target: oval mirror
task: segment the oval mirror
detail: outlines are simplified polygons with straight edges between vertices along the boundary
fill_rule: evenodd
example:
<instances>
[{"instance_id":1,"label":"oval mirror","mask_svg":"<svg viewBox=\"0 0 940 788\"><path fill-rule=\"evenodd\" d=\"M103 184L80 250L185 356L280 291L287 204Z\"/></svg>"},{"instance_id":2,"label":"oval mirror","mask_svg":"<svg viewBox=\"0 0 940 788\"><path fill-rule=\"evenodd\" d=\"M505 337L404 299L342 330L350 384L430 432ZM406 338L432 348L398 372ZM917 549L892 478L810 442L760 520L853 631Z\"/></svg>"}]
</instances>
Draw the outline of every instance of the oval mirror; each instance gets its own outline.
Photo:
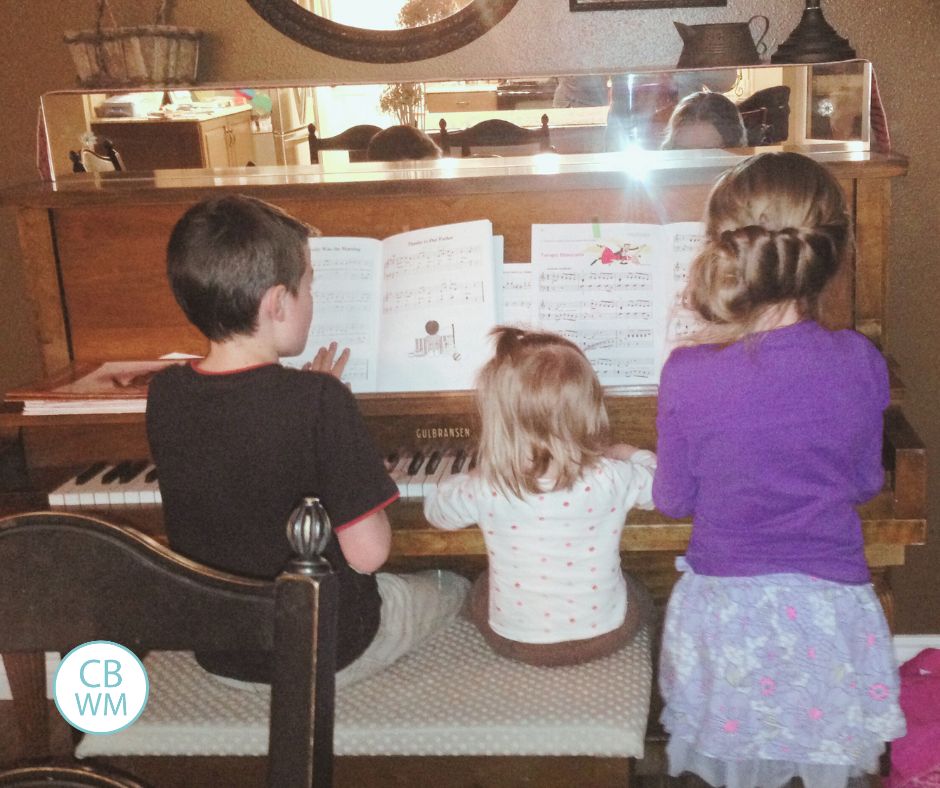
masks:
<instances>
[{"instance_id":1,"label":"oval mirror","mask_svg":"<svg viewBox=\"0 0 940 788\"><path fill-rule=\"evenodd\" d=\"M323 53L350 60L375 63L398 63L420 60L444 54L475 40L501 20L515 5L518 0L451 0L447 2L422 3L427 5L459 9L432 22L402 29L371 29L338 22L308 10L296 0L247 0L250 6L273 27L296 41ZM432 18L439 16L432 11Z\"/></svg>"}]
</instances>

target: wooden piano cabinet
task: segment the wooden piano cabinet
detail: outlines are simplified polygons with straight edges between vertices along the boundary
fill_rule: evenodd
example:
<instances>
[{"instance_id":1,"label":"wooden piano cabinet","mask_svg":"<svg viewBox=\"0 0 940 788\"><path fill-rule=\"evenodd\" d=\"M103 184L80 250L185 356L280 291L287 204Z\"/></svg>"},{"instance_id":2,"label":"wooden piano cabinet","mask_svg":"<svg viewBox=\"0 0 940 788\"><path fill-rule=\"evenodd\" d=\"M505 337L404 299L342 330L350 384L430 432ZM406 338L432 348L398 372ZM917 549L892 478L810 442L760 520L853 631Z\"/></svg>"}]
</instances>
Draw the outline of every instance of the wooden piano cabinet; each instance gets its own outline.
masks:
<instances>
[{"instance_id":1,"label":"wooden piano cabinet","mask_svg":"<svg viewBox=\"0 0 940 788\"><path fill-rule=\"evenodd\" d=\"M623 158L605 154L560 156L549 167L538 157L452 160L411 168L398 163L350 164L347 172L324 172L318 167L249 168L235 175L201 172L78 176L53 184L32 184L0 192L0 203L16 211L24 272L41 346L43 372L52 374L71 361L152 358L171 351L204 352L206 344L177 307L165 279L165 247L172 227L188 206L205 197L239 191L273 202L331 236L360 235L380 238L409 229L487 218L505 241L506 261L531 260L531 226L536 223L667 222L701 220L708 191L723 171L743 158L720 150L700 158L661 157L642 175L623 171ZM888 329L885 318L892 179L907 172L906 158L891 154L832 152L812 154L841 181L853 219L854 250L822 299L823 321L832 328L854 327L881 344ZM889 618L892 606L887 569L903 565L905 545L924 542L926 463L924 449L899 410L904 389L894 380L891 409L886 419L886 490L861 508L868 562ZM90 461L146 457L147 451L142 416L27 418L0 414L0 426L18 430L32 478L49 482ZM431 392L422 394L361 395L358 402L382 452L435 442L476 443L476 419L470 393ZM458 564L471 573L484 565L483 539L475 528L446 535L426 525L418 503L403 501L392 507L394 565ZM632 512L622 543L624 565L638 573L662 601L676 577L672 562L688 541L689 523L670 521L657 513ZM614 438L654 449L656 398L609 396ZM159 511L146 513L151 532L160 533Z\"/></svg>"},{"instance_id":2,"label":"wooden piano cabinet","mask_svg":"<svg viewBox=\"0 0 940 788\"><path fill-rule=\"evenodd\" d=\"M505 237L505 260L529 261L533 223L664 222L701 219L707 194L719 174L742 157L718 152L707 159L681 165L672 160L636 178L618 169L618 158L607 155L560 156L556 172L546 173L537 157L514 157L511 165L497 159L456 160L414 173L396 164L351 164L348 179L312 167L252 168L235 176L164 172L145 177L126 172L69 178L55 185L32 184L0 192L0 203L16 209L28 295L33 307L42 350L43 373L53 373L69 360L100 360L155 356L170 351L204 352L206 344L179 311L164 278L165 246L174 223L193 202L210 195L236 191L272 201L329 235L365 235L381 238L404 230L489 217L496 233ZM823 299L825 322L833 327L855 326L879 342L883 332L890 208L890 178L906 172L906 160L895 155L833 153L816 155L841 181L852 209L856 233L854 254Z\"/></svg>"}]
</instances>

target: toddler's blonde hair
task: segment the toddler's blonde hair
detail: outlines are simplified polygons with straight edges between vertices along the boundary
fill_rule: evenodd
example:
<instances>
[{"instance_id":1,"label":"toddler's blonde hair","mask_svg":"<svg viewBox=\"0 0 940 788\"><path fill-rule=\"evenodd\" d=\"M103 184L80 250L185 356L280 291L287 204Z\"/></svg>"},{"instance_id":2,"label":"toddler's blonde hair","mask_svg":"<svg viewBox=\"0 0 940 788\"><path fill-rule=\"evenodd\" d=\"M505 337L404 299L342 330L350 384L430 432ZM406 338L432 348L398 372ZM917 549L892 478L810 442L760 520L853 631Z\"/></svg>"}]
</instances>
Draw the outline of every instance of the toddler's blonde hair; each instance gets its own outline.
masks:
<instances>
[{"instance_id":1,"label":"toddler's blonde hair","mask_svg":"<svg viewBox=\"0 0 940 788\"><path fill-rule=\"evenodd\" d=\"M519 496L543 491L539 481L551 473L555 489L569 488L585 469L598 463L607 445L609 426L602 388L588 360L575 344L555 333L498 326L490 333L495 340L495 354L478 375L477 398L482 424L478 466L484 478L503 492Z\"/></svg>"},{"instance_id":2,"label":"toddler's blonde hair","mask_svg":"<svg viewBox=\"0 0 940 788\"><path fill-rule=\"evenodd\" d=\"M710 194L706 215L706 244L692 264L685 302L710 324L693 341L732 342L752 332L762 317L795 301L801 317L819 318L818 300L823 289L838 270L850 240L850 224L842 191L834 177L818 163L798 153L764 153L750 158L723 175Z\"/></svg>"}]
</instances>

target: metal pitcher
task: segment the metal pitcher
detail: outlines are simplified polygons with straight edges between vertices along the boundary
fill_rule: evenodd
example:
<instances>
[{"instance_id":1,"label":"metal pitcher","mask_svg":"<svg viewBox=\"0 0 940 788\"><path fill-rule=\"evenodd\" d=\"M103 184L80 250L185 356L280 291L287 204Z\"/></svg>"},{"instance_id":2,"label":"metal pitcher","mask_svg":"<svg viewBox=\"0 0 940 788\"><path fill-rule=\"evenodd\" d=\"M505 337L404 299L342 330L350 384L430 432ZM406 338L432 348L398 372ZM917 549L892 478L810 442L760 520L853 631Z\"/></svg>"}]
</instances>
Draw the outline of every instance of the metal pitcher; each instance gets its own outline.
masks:
<instances>
[{"instance_id":1,"label":"metal pitcher","mask_svg":"<svg viewBox=\"0 0 940 788\"><path fill-rule=\"evenodd\" d=\"M680 68L757 65L768 47L763 42L769 28L769 19L763 15L755 15L746 22L720 23L689 25L678 22L674 24L683 41L683 48L676 67ZM751 25L756 20L763 20L763 25L759 36L754 40Z\"/></svg>"}]
</instances>

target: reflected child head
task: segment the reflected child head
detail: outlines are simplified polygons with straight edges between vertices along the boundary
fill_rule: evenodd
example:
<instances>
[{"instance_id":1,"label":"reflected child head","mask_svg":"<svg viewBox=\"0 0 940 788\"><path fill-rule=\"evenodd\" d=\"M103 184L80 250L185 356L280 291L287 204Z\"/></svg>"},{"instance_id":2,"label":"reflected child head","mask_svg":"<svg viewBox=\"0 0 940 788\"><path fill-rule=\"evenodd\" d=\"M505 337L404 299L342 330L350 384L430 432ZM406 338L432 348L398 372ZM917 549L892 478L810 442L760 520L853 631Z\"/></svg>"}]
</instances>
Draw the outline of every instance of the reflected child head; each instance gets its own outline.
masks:
<instances>
[{"instance_id":1,"label":"reflected child head","mask_svg":"<svg viewBox=\"0 0 940 788\"><path fill-rule=\"evenodd\" d=\"M684 97L675 108L668 122L664 140L661 146L662 150L681 149L741 147L747 145L747 136L742 117L736 105L723 94L705 91L700 91Z\"/></svg>"},{"instance_id":2,"label":"reflected child head","mask_svg":"<svg viewBox=\"0 0 940 788\"><path fill-rule=\"evenodd\" d=\"M174 227L167 248L167 273L174 296L189 320L211 341L223 341L236 335L253 333L257 327L258 310L263 296L271 288L282 284L291 295L297 295L302 278L310 266L307 240L317 232L278 208L263 201L242 195L231 195L202 201L188 209Z\"/></svg>"},{"instance_id":3,"label":"reflected child head","mask_svg":"<svg viewBox=\"0 0 940 788\"><path fill-rule=\"evenodd\" d=\"M477 383L477 398L482 422L479 466L484 477L504 492L518 495L542 491L540 480L552 478L556 490L570 487L587 467L591 467L600 459L608 441L608 419L601 386L590 363L578 347L563 337L554 333L501 326L491 331L495 341L495 354L480 371Z\"/></svg>"}]
</instances>

